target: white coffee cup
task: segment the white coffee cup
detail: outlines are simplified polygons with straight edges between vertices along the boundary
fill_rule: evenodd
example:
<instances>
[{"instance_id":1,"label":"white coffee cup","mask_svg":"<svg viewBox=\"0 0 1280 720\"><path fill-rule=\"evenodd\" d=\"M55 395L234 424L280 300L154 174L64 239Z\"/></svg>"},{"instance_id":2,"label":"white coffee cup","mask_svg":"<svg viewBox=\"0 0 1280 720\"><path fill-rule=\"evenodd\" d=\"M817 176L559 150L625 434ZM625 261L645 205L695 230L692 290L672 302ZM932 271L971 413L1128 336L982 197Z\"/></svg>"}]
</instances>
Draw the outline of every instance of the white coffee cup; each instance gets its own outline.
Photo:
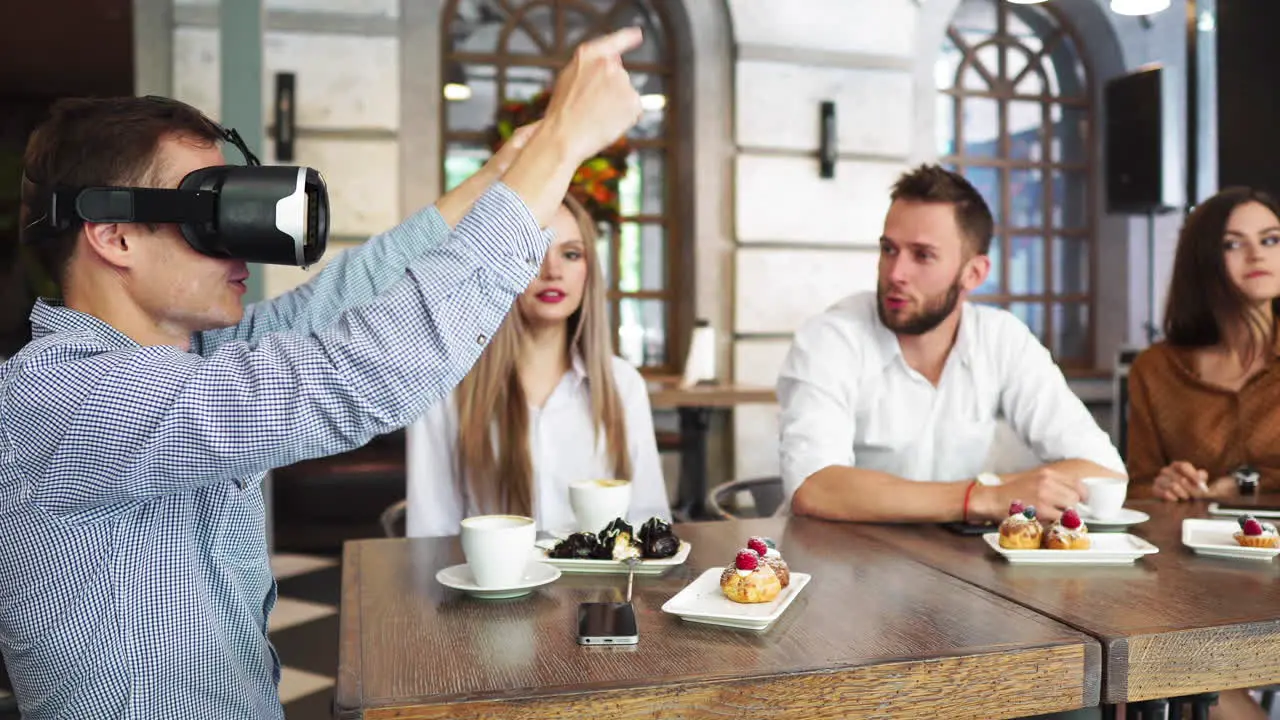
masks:
<instances>
[{"instance_id":1,"label":"white coffee cup","mask_svg":"<svg viewBox=\"0 0 1280 720\"><path fill-rule=\"evenodd\" d=\"M570 504L577 522L577 530L598 533L615 518L625 518L631 502L632 487L628 480L599 479L574 483L569 486Z\"/></svg>"},{"instance_id":2,"label":"white coffee cup","mask_svg":"<svg viewBox=\"0 0 1280 720\"><path fill-rule=\"evenodd\" d=\"M1087 502L1080 503L1079 510L1088 516L1097 519L1109 519L1118 516L1123 508L1127 492L1128 481L1120 478L1098 477L1087 477L1082 480L1087 489L1088 497Z\"/></svg>"},{"instance_id":3,"label":"white coffee cup","mask_svg":"<svg viewBox=\"0 0 1280 720\"><path fill-rule=\"evenodd\" d=\"M488 515L465 518L461 523L461 542L468 566L478 586L484 588L505 588L517 586L523 579L528 565L532 558L532 551L536 538L536 528L533 518L513 515Z\"/></svg>"}]
</instances>

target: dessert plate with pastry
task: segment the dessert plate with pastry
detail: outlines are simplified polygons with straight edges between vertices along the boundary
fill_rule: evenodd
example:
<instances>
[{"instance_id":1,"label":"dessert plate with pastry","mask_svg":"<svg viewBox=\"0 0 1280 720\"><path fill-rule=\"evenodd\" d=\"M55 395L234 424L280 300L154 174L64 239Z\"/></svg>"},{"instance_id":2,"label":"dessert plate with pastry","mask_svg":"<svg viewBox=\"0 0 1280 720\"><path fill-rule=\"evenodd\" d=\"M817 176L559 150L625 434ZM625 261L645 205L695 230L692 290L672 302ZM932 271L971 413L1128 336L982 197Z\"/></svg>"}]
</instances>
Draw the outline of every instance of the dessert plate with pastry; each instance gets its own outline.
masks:
<instances>
[{"instance_id":1,"label":"dessert plate with pastry","mask_svg":"<svg viewBox=\"0 0 1280 720\"><path fill-rule=\"evenodd\" d=\"M1243 515L1235 520L1222 520L1191 518L1182 520L1182 542L1196 553L1206 556L1270 561L1280 553L1280 536L1274 523L1251 515Z\"/></svg>"},{"instance_id":2,"label":"dessert plate with pastry","mask_svg":"<svg viewBox=\"0 0 1280 720\"><path fill-rule=\"evenodd\" d=\"M677 536L668 522L653 516L637 529L621 517L614 519L598 533L576 532L561 539L541 540L534 544L535 559L558 568L564 573L605 574L624 574L628 572L628 558L639 558L634 569L635 575L658 575L686 561L692 546Z\"/></svg>"},{"instance_id":3,"label":"dessert plate with pastry","mask_svg":"<svg viewBox=\"0 0 1280 720\"><path fill-rule=\"evenodd\" d=\"M1014 500L997 532L983 534L983 539L994 551L1003 556L1011 563L1026 564L1070 564L1075 565L1128 564L1145 555L1159 552L1158 548L1144 539L1125 533L1090 533L1089 528L1076 510L1068 509L1054 523L1043 523L1037 514L1035 507Z\"/></svg>"},{"instance_id":4,"label":"dessert plate with pastry","mask_svg":"<svg viewBox=\"0 0 1280 720\"><path fill-rule=\"evenodd\" d=\"M811 579L811 575L792 571L776 547L768 538L752 537L727 566L708 569L664 604L661 610L692 622L758 631L766 630L781 616Z\"/></svg>"}]
</instances>

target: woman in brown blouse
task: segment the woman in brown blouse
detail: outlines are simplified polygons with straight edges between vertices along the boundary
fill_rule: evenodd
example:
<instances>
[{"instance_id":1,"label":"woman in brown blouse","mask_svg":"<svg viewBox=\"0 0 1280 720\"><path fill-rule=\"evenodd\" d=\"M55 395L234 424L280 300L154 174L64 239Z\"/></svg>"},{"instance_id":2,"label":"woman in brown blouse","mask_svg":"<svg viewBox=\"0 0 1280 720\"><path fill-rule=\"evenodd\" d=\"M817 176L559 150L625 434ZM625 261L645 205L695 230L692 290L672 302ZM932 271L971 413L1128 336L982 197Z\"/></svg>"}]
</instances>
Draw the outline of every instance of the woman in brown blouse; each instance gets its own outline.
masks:
<instances>
[{"instance_id":1,"label":"woman in brown blouse","mask_svg":"<svg viewBox=\"0 0 1280 720\"><path fill-rule=\"evenodd\" d=\"M1164 321L1165 339L1138 355L1129 373L1131 400L1127 460L1133 491L1175 501L1209 497L1224 498L1239 495L1235 472L1253 470L1260 474L1259 493L1280 492L1280 339L1275 328L1280 295L1280 205L1268 195L1244 187L1224 190L1195 208L1187 219L1178 242Z\"/></svg>"}]
</instances>

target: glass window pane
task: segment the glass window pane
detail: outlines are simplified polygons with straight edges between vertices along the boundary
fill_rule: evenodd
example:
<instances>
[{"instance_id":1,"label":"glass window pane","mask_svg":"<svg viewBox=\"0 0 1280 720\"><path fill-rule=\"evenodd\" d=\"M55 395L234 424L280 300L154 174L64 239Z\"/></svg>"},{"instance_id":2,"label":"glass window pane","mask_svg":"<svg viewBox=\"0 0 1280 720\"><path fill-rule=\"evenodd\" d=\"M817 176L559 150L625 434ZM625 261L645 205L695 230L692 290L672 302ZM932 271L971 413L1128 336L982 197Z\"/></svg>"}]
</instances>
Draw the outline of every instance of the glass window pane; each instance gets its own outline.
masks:
<instances>
[{"instance_id":1,"label":"glass window pane","mask_svg":"<svg viewBox=\"0 0 1280 720\"><path fill-rule=\"evenodd\" d=\"M1088 110L1083 107L1054 104L1049 108L1053 133L1052 144L1052 161L1059 163L1074 163L1083 164L1087 161L1089 129L1088 124Z\"/></svg>"},{"instance_id":2,"label":"glass window pane","mask_svg":"<svg viewBox=\"0 0 1280 720\"><path fill-rule=\"evenodd\" d=\"M595 28L603 19L601 15L588 6L570 6L564 4L559 6L559 11L563 14L564 30L564 48L569 49L574 48L592 35Z\"/></svg>"},{"instance_id":3,"label":"glass window pane","mask_svg":"<svg viewBox=\"0 0 1280 720\"><path fill-rule=\"evenodd\" d=\"M510 66L498 69L504 81L503 101L527 101L552 86L554 79L554 71L549 68L521 66Z\"/></svg>"},{"instance_id":4,"label":"glass window pane","mask_svg":"<svg viewBox=\"0 0 1280 720\"><path fill-rule=\"evenodd\" d=\"M939 156L949 156L955 154L955 120L954 111L957 100L947 95L939 94L936 98L936 114L935 135L936 151Z\"/></svg>"},{"instance_id":5,"label":"glass window pane","mask_svg":"<svg viewBox=\"0 0 1280 720\"><path fill-rule=\"evenodd\" d=\"M1027 66L1031 60L1026 51L1019 47L1013 46L1005 46L1006 65L1004 77L1009 80L1018 77Z\"/></svg>"},{"instance_id":6,"label":"glass window pane","mask_svg":"<svg viewBox=\"0 0 1280 720\"><path fill-rule=\"evenodd\" d=\"M1044 198L1042 180L1042 171L1038 169L1012 169L1010 173L1010 215L1009 226L1014 227L1038 227L1044 223L1043 206Z\"/></svg>"},{"instance_id":7,"label":"glass window pane","mask_svg":"<svg viewBox=\"0 0 1280 720\"><path fill-rule=\"evenodd\" d=\"M1058 361L1075 361L1080 364L1090 364L1092 359L1088 357L1089 329L1089 306L1085 303L1055 303L1054 308L1054 334L1052 350Z\"/></svg>"},{"instance_id":8,"label":"glass window pane","mask_svg":"<svg viewBox=\"0 0 1280 720\"><path fill-rule=\"evenodd\" d=\"M990 86L983 75L971 64L962 71L959 86L964 89L979 92L986 92L990 91Z\"/></svg>"},{"instance_id":9,"label":"glass window pane","mask_svg":"<svg viewBox=\"0 0 1280 720\"><path fill-rule=\"evenodd\" d=\"M598 223L597 228L598 237L597 242L597 256L601 266L606 288L616 289L616 280L614 272L614 264L611 252L611 237L616 231L615 227L608 223Z\"/></svg>"},{"instance_id":10,"label":"glass window pane","mask_svg":"<svg viewBox=\"0 0 1280 720\"><path fill-rule=\"evenodd\" d=\"M622 223L619 247L620 268L619 289L625 292L633 292L647 290L663 290L666 286L666 230L664 226L651 223Z\"/></svg>"},{"instance_id":11,"label":"glass window pane","mask_svg":"<svg viewBox=\"0 0 1280 720\"><path fill-rule=\"evenodd\" d=\"M952 20L952 24L967 43L972 47L982 40L994 34L997 29L997 3L992 0L964 0L956 10Z\"/></svg>"},{"instance_id":12,"label":"glass window pane","mask_svg":"<svg viewBox=\"0 0 1280 720\"><path fill-rule=\"evenodd\" d=\"M1010 311L1027 325L1042 343L1045 343L1044 330L1045 305L1042 303L1012 302L1009 306Z\"/></svg>"},{"instance_id":13,"label":"glass window pane","mask_svg":"<svg viewBox=\"0 0 1280 720\"><path fill-rule=\"evenodd\" d=\"M619 354L636 366L655 365L665 364L666 359L666 303L660 300L642 299L623 297L620 301Z\"/></svg>"},{"instance_id":14,"label":"glass window pane","mask_svg":"<svg viewBox=\"0 0 1280 720\"><path fill-rule=\"evenodd\" d=\"M1044 157L1043 148L1043 111L1044 107L1041 103L1028 101L1010 101L1005 104L1007 129L1010 135L1009 158L1038 162Z\"/></svg>"},{"instance_id":15,"label":"glass window pane","mask_svg":"<svg viewBox=\"0 0 1280 720\"><path fill-rule=\"evenodd\" d=\"M1090 259L1089 254L1090 240L1085 237L1056 237L1053 241L1053 273L1054 277L1053 290L1054 294L1083 294L1090 291Z\"/></svg>"},{"instance_id":16,"label":"glass window pane","mask_svg":"<svg viewBox=\"0 0 1280 720\"><path fill-rule=\"evenodd\" d=\"M446 95L446 118L448 129L455 131L486 131L494 125L497 107L495 67L487 65L470 65L452 62L450 71L445 76L446 84L465 84L466 89L462 95ZM447 88L446 93L452 93L454 88ZM448 99L455 96L459 99Z\"/></svg>"},{"instance_id":17,"label":"glass window pane","mask_svg":"<svg viewBox=\"0 0 1280 720\"><path fill-rule=\"evenodd\" d=\"M1006 34L1014 38L1033 52L1037 52L1043 47L1043 43L1035 28L1051 27L1054 23L1038 8L1031 6L1002 3L1006 13Z\"/></svg>"},{"instance_id":18,"label":"glass window pane","mask_svg":"<svg viewBox=\"0 0 1280 720\"><path fill-rule=\"evenodd\" d=\"M627 173L618 183L620 211L623 216L646 215L662 215L664 208L665 182L664 170L665 165L664 149L647 149L632 151L627 159Z\"/></svg>"},{"instance_id":19,"label":"glass window pane","mask_svg":"<svg viewBox=\"0 0 1280 720\"><path fill-rule=\"evenodd\" d=\"M1014 91L1016 95L1025 96L1041 96L1045 94L1045 85L1042 76L1039 72L1032 70L1025 75L1018 83Z\"/></svg>"},{"instance_id":20,"label":"glass window pane","mask_svg":"<svg viewBox=\"0 0 1280 720\"><path fill-rule=\"evenodd\" d=\"M1053 226L1059 228L1085 230L1088 225L1088 205L1087 200L1088 184L1086 174L1082 172L1053 170Z\"/></svg>"},{"instance_id":21,"label":"glass window pane","mask_svg":"<svg viewBox=\"0 0 1280 720\"><path fill-rule=\"evenodd\" d=\"M999 130L999 103L996 99L970 97L962 99L962 132L964 140L964 154L977 157L996 157L999 150L998 136Z\"/></svg>"},{"instance_id":22,"label":"glass window pane","mask_svg":"<svg viewBox=\"0 0 1280 720\"><path fill-rule=\"evenodd\" d=\"M478 53L493 53L497 51L499 37L506 20L506 13L499 8L499 0L474 0L474 13L455 12L449 28L449 36L453 39L452 46L457 52Z\"/></svg>"},{"instance_id":23,"label":"glass window pane","mask_svg":"<svg viewBox=\"0 0 1280 720\"><path fill-rule=\"evenodd\" d=\"M1013 236L1011 240L1009 263L1009 292L1016 295L1043 294L1045 282L1045 257L1044 238L1039 236Z\"/></svg>"},{"instance_id":24,"label":"glass window pane","mask_svg":"<svg viewBox=\"0 0 1280 720\"><path fill-rule=\"evenodd\" d=\"M452 189L479 170L491 155L489 148L485 146L466 143L448 142L444 161L445 177L445 192Z\"/></svg>"},{"instance_id":25,"label":"glass window pane","mask_svg":"<svg viewBox=\"0 0 1280 720\"><path fill-rule=\"evenodd\" d=\"M507 40L506 51L513 54L528 54L541 56L546 54L542 47L555 51L554 20L551 8L544 5L531 7L524 13ZM504 13L504 21L510 18L510 13Z\"/></svg>"},{"instance_id":26,"label":"glass window pane","mask_svg":"<svg viewBox=\"0 0 1280 720\"><path fill-rule=\"evenodd\" d=\"M976 296L1000 294L1004 292L1001 282L1001 269L1004 255L1000 237L996 235L992 240L988 255L990 262L990 269L987 279L971 295Z\"/></svg>"},{"instance_id":27,"label":"glass window pane","mask_svg":"<svg viewBox=\"0 0 1280 720\"><path fill-rule=\"evenodd\" d=\"M1000 175L1001 171L997 168L977 167L965 167L963 171L964 176L972 183L986 201L993 216L994 223L998 226L1003 224L1003 215L1000 190Z\"/></svg>"}]
</instances>

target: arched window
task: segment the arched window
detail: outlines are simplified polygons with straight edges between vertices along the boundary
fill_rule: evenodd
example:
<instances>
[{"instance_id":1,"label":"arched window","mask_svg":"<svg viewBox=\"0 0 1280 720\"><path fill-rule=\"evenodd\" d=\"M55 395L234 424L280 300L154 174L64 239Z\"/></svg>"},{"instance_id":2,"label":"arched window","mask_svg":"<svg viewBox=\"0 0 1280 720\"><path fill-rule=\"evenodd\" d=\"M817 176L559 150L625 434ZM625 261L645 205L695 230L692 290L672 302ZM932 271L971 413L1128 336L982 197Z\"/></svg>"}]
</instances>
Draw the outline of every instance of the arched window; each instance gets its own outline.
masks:
<instances>
[{"instance_id":1,"label":"arched window","mask_svg":"<svg viewBox=\"0 0 1280 720\"><path fill-rule=\"evenodd\" d=\"M1090 142L1091 112L1088 71L1081 60L1080 45L1063 19L1048 5L1022 5L994 0L964 0L954 16L934 72L937 89L937 149L941 162L963 173L983 193L995 217L996 233L991 250L992 272L987 282L976 292L973 300L1008 308L1031 328L1063 367L1086 368L1094 366L1092 267L1094 239L1094 176Z\"/></svg>"},{"instance_id":2,"label":"arched window","mask_svg":"<svg viewBox=\"0 0 1280 720\"><path fill-rule=\"evenodd\" d=\"M450 0L444 14L444 47L443 178L447 190L476 170L490 155L497 119L549 89L555 76L582 41L624 26L638 25L645 31L644 45L624 58L646 108L620 156L625 156L626 174L613 185L608 206L617 213L596 213L601 233L599 253L608 281L609 310L619 353L637 366L666 373L680 368L671 351L686 322L681 303L693 302L678 292L686 283L681 268L682 242L673 205L683 194L676 189L677 141L672 120L677 112L675 42L665 4L648 0Z\"/></svg>"}]
</instances>

